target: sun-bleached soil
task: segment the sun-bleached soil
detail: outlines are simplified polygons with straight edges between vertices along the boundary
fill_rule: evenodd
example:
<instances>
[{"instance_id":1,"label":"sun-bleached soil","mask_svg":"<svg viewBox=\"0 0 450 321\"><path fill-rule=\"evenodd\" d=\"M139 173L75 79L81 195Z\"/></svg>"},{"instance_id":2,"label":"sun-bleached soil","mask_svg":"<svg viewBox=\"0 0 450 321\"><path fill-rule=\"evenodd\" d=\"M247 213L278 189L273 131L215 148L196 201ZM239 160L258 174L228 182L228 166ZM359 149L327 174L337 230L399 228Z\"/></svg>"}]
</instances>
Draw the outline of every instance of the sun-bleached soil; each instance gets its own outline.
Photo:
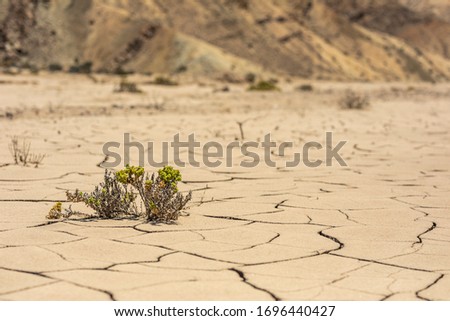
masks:
<instances>
[{"instance_id":1,"label":"sun-bleached soil","mask_svg":"<svg viewBox=\"0 0 450 321\"><path fill-rule=\"evenodd\" d=\"M302 82L280 83L281 92L245 92L245 85L229 85L230 92L217 91L225 84L202 82L174 87L145 85L145 78L135 78L143 94L113 94L115 79L104 76L87 77L62 75L22 76L1 75L0 80L0 126L2 135L0 153L0 299L5 300L450 300L450 145L450 86L446 84L352 84L314 83L312 93L294 90ZM299 148L309 140L324 143L326 131L333 132L334 145L341 140L348 141L340 152L348 166L342 167L335 162L330 166L285 168L282 161L292 158L292 149L283 156L273 153L277 168L262 163L254 168L240 167L239 163L247 158L235 152L232 157L233 167L209 168L205 166L181 168L183 179L181 191L193 190L193 199L187 212L174 224L152 224L137 220L110 220L78 219L51 221L44 218L55 201L65 201L65 190L89 190L102 179L105 161L101 146L108 141L123 142L123 133L130 133L133 140L144 143L170 141L178 131L183 139L194 131L199 142L216 141L223 145L242 139L238 122L241 122L245 141L259 141L269 132L276 142L290 141ZM13 134L28 139L34 152L47 154L39 168L15 166L7 147ZM367 110L342 110L336 102L347 87L370 95L371 105ZM324 151L314 151L311 157L323 159ZM202 160L202 150L198 149L193 156ZM155 109L155 102L164 104L164 110Z\"/></svg>"}]
</instances>

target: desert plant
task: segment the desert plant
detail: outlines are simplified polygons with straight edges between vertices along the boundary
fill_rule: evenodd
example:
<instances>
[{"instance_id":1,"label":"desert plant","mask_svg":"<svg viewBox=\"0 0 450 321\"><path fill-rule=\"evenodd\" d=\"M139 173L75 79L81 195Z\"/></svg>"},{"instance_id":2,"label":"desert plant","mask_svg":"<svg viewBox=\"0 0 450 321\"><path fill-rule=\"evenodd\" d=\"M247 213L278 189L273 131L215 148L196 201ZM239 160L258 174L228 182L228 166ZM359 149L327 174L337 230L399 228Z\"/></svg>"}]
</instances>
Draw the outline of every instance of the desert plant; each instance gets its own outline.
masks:
<instances>
[{"instance_id":1,"label":"desert plant","mask_svg":"<svg viewBox=\"0 0 450 321\"><path fill-rule=\"evenodd\" d=\"M156 85L173 86L177 86L178 84L177 82L169 78L161 76L158 76L160 77L156 77L152 82L149 83Z\"/></svg>"},{"instance_id":2,"label":"desert plant","mask_svg":"<svg viewBox=\"0 0 450 321\"><path fill-rule=\"evenodd\" d=\"M49 219L57 219L61 217L62 217L63 213L62 212L62 203L60 202L56 202L55 204L50 210L47 216L45 216Z\"/></svg>"},{"instance_id":3,"label":"desert plant","mask_svg":"<svg viewBox=\"0 0 450 321\"><path fill-rule=\"evenodd\" d=\"M74 65L70 66L69 71L69 73L80 73L87 74L91 73L92 69L92 62L88 61L80 64L78 60L75 60L75 61Z\"/></svg>"},{"instance_id":4,"label":"desert plant","mask_svg":"<svg viewBox=\"0 0 450 321\"><path fill-rule=\"evenodd\" d=\"M25 166L29 165L33 165L37 168L41 164L43 160L46 156L45 154L36 154L30 152L31 145L28 141L24 140L20 142L17 136L13 136L9 145L9 150L13 158L15 164Z\"/></svg>"},{"instance_id":5,"label":"desert plant","mask_svg":"<svg viewBox=\"0 0 450 321\"><path fill-rule=\"evenodd\" d=\"M122 216L133 217L144 217L147 221L158 222L169 222L178 219L179 214L186 206L191 197L191 191L184 197L178 190L177 184L181 179L181 175L179 171L174 169L170 166L166 166L158 171L158 175L152 174L153 175L146 174L143 167L127 165L124 169L116 172L105 170L104 181L95 187L93 192L89 193L84 193L78 190L74 192L67 191L66 193L68 202L82 202L87 206L93 209L99 218L114 218ZM47 216L50 219L64 218L76 213L69 209L63 212L61 204L56 203Z\"/></svg>"},{"instance_id":6,"label":"desert plant","mask_svg":"<svg viewBox=\"0 0 450 321\"><path fill-rule=\"evenodd\" d=\"M181 65L177 67L175 71L175 73L183 73L187 71L188 69L189 68L185 65Z\"/></svg>"},{"instance_id":7,"label":"desert plant","mask_svg":"<svg viewBox=\"0 0 450 321\"><path fill-rule=\"evenodd\" d=\"M117 92L121 92L120 93L124 92L131 93L142 93L142 90L140 90L135 82L128 81L126 77L121 77L121 80L118 87L113 91Z\"/></svg>"},{"instance_id":8,"label":"desert plant","mask_svg":"<svg viewBox=\"0 0 450 321\"><path fill-rule=\"evenodd\" d=\"M71 208L63 210L61 202L56 202L52 208L50 210L47 216L45 217L48 219L59 219L64 217L65 218L69 217L72 213L72 212Z\"/></svg>"},{"instance_id":9,"label":"desert plant","mask_svg":"<svg viewBox=\"0 0 450 321\"><path fill-rule=\"evenodd\" d=\"M83 202L87 206L93 209L100 218L113 218L123 214L124 215L137 215L137 210L134 203L136 196L130 189L127 184L122 184L117 180L115 175L111 172L106 170L104 176L104 181L95 187L93 192L89 193L84 193L77 190L74 192L66 191L67 200L70 202Z\"/></svg>"},{"instance_id":10,"label":"desert plant","mask_svg":"<svg viewBox=\"0 0 450 321\"><path fill-rule=\"evenodd\" d=\"M124 170L117 172L116 176L118 181L124 184L129 184L137 190L140 196L145 209L144 217L149 221L163 221L167 222L177 219L181 210L185 207L187 203L191 198L191 192L185 198L178 190L177 184L181 179L181 175L179 171L174 169L170 166L166 166L158 171L158 175L152 174L150 178L149 174L145 174L142 167L127 166Z\"/></svg>"},{"instance_id":11,"label":"desert plant","mask_svg":"<svg viewBox=\"0 0 450 321\"><path fill-rule=\"evenodd\" d=\"M56 63L51 63L50 65L49 63L48 70L52 72L62 71L63 69L63 68L60 64Z\"/></svg>"},{"instance_id":12,"label":"desert plant","mask_svg":"<svg viewBox=\"0 0 450 321\"><path fill-rule=\"evenodd\" d=\"M347 109L357 109L359 110L364 109L370 106L370 101L368 96L364 94L358 93L352 90L347 90L341 99L339 100L339 104L342 108Z\"/></svg>"},{"instance_id":13,"label":"desert plant","mask_svg":"<svg viewBox=\"0 0 450 321\"><path fill-rule=\"evenodd\" d=\"M245 77L246 82L250 83L254 83L254 82L256 79L256 75L254 73L250 72L246 74Z\"/></svg>"},{"instance_id":14,"label":"desert plant","mask_svg":"<svg viewBox=\"0 0 450 321\"><path fill-rule=\"evenodd\" d=\"M299 86L298 85L297 90L302 91L308 92L313 91L313 86L310 84L303 84Z\"/></svg>"},{"instance_id":15,"label":"desert plant","mask_svg":"<svg viewBox=\"0 0 450 321\"><path fill-rule=\"evenodd\" d=\"M273 81L268 81L262 80L252 85L247 89L250 91L278 91L280 90L275 84Z\"/></svg>"}]
</instances>

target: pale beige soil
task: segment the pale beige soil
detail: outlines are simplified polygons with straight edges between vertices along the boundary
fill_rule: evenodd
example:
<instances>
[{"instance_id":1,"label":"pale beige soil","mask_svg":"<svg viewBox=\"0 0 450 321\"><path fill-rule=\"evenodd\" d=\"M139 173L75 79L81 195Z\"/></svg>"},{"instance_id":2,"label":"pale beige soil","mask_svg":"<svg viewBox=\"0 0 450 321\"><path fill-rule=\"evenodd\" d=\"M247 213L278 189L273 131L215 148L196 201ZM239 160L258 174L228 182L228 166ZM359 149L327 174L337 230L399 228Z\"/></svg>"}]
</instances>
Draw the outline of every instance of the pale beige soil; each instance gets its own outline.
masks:
<instances>
[{"instance_id":1,"label":"pale beige soil","mask_svg":"<svg viewBox=\"0 0 450 321\"><path fill-rule=\"evenodd\" d=\"M136 78L144 94L113 94L114 79L95 75L97 83L83 76L0 76L0 126L2 135L0 155L0 300L405 300L450 300L450 132L450 86L446 84L348 84L314 83L314 92L308 93L293 90L300 82L279 84L283 92L268 93L246 92L244 85L230 85L230 92L213 92L224 84L208 83L171 87L143 85L145 78ZM245 140L259 140L270 131L276 141L292 141L298 147L312 139L324 144L326 130L334 132L334 141L348 140L341 153L349 166L285 168L280 161L291 158L291 150L285 157L273 155L279 166L274 169L263 164L251 169L238 166L245 157L234 154L232 168L181 168L183 177L182 191L193 190L193 200L187 214L176 223L155 225L135 220L85 220L47 221L45 215L56 200L65 201L64 190L78 188L88 191L102 179L102 145L108 141L123 142L123 133L130 132L134 140L142 142L171 140L178 131L183 139L193 131L202 143L213 140L226 144L240 138L238 121L243 122ZM32 151L48 154L40 168L14 166L7 147L12 135L28 138ZM342 110L336 104L344 89L350 88L370 94L372 105L368 110ZM159 111L151 107L155 100L165 100L165 110ZM316 158L323 158L323 151L311 153ZM200 161L202 152L198 150L195 156Z\"/></svg>"}]
</instances>

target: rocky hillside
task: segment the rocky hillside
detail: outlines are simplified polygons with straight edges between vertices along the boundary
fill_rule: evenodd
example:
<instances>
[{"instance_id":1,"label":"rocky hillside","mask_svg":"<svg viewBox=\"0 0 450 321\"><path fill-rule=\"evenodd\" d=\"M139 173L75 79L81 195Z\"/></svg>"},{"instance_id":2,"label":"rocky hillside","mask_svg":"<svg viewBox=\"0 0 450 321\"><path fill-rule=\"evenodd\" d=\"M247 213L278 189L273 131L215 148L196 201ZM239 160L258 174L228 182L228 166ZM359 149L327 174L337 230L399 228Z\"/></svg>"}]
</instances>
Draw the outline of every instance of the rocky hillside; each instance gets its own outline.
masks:
<instances>
[{"instance_id":1,"label":"rocky hillside","mask_svg":"<svg viewBox=\"0 0 450 321\"><path fill-rule=\"evenodd\" d=\"M126 70L147 73L188 73L213 77L241 77L249 72L260 73L265 71L305 78L339 80L403 80L442 81L450 79L450 6L442 0L205 0L0 0L0 65L30 65L42 68L62 66L65 70L92 65L92 71L109 71Z\"/></svg>"}]
</instances>

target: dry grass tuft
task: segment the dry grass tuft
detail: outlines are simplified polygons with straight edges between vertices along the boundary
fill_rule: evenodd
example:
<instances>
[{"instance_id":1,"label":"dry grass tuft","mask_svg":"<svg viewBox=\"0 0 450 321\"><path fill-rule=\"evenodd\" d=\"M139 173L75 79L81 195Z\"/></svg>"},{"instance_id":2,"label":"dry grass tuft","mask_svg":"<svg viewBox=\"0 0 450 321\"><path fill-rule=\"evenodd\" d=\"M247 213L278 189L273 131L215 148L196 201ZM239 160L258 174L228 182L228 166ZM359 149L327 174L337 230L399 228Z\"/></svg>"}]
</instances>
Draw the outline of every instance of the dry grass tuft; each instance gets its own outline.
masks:
<instances>
[{"instance_id":1,"label":"dry grass tuft","mask_svg":"<svg viewBox=\"0 0 450 321\"><path fill-rule=\"evenodd\" d=\"M339 101L339 105L344 109L355 109L360 110L368 108L370 105L370 101L368 96L364 94L358 93L352 90L347 90L343 96Z\"/></svg>"},{"instance_id":2,"label":"dry grass tuft","mask_svg":"<svg viewBox=\"0 0 450 321\"><path fill-rule=\"evenodd\" d=\"M137 84L134 82L128 81L126 77L124 76L125 77L121 77L121 80L117 88L115 88L114 92L121 93L142 93L142 90L138 88Z\"/></svg>"},{"instance_id":3,"label":"dry grass tuft","mask_svg":"<svg viewBox=\"0 0 450 321\"><path fill-rule=\"evenodd\" d=\"M37 154L29 152L32 144L25 140L21 141L20 142L17 136L13 136L11 140L9 147L10 152L16 165L28 166L29 165L34 165L35 169L36 168L43 163L42 162L46 156L45 154Z\"/></svg>"},{"instance_id":4,"label":"dry grass tuft","mask_svg":"<svg viewBox=\"0 0 450 321\"><path fill-rule=\"evenodd\" d=\"M160 76L158 77L157 77L152 81L149 83L155 85L172 86L177 86L178 84L179 83L169 78L161 76Z\"/></svg>"}]
</instances>

